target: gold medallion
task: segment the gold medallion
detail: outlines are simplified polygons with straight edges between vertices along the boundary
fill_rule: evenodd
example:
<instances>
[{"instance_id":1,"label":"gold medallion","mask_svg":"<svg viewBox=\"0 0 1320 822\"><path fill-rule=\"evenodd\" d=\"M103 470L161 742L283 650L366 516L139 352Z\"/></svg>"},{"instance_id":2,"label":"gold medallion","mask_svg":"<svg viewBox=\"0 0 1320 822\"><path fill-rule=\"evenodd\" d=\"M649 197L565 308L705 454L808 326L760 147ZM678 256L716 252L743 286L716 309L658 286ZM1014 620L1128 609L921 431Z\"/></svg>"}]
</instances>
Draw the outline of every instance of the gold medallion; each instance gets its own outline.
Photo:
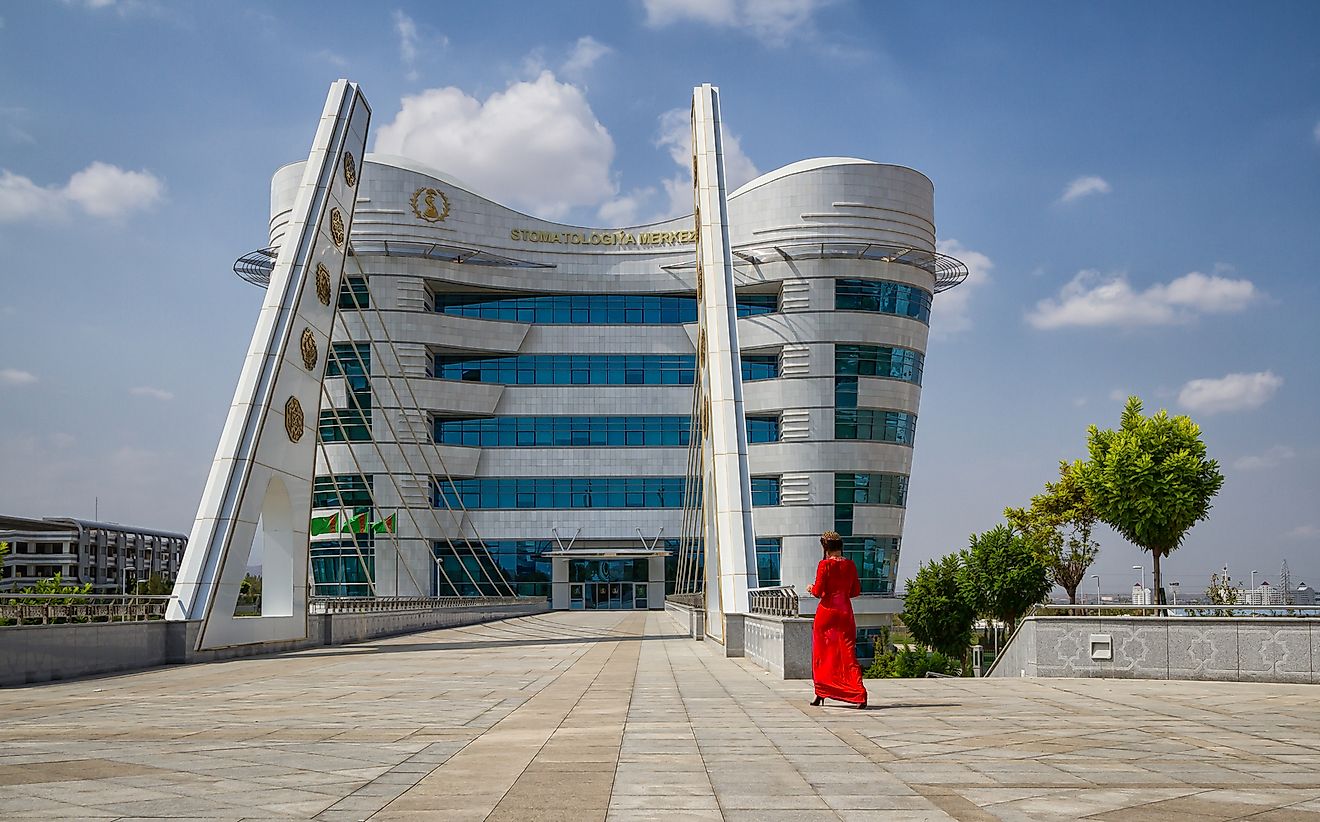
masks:
<instances>
[{"instance_id":1,"label":"gold medallion","mask_svg":"<svg viewBox=\"0 0 1320 822\"><path fill-rule=\"evenodd\" d=\"M345 182L350 187L355 187L357 182L357 172L354 157L350 152L345 151L343 155L343 171Z\"/></svg>"},{"instance_id":2,"label":"gold medallion","mask_svg":"<svg viewBox=\"0 0 1320 822\"><path fill-rule=\"evenodd\" d=\"M410 201L413 212L419 218L429 222L443 222L450 213L450 202L445 194L436 188L419 188L413 194ZM437 208L437 197L440 204Z\"/></svg>"},{"instance_id":3,"label":"gold medallion","mask_svg":"<svg viewBox=\"0 0 1320 822\"><path fill-rule=\"evenodd\" d=\"M331 298L331 288L330 275L328 270L323 263L318 262L315 275L317 296L323 305L329 306Z\"/></svg>"},{"instance_id":4,"label":"gold medallion","mask_svg":"<svg viewBox=\"0 0 1320 822\"><path fill-rule=\"evenodd\" d=\"M342 247L345 240L345 224L341 213L338 208L332 208L330 218L330 231L332 239L336 247Z\"/></svg>"},{"instance_id":5,"label":"gold medallion","mask_svg":"<svg viewBox=\"0 0 1320 822\"><path fill-rule=\"evenodd\" d=\"M285 428L290 440L295 443L299 441L303 435L304 431L305 417L299 400L291 395L284 406L285 418Z\"/></svg>"},{"instance_id":6,"label":"gold medallion","mask_svg":"<svg viewBox=\"0 0 1320 822\"><path fill-rule=\"evenodd\" d=\"M313 334L309 328L304 328L301 335L300 342L300 351L303 363L307 370L311 371L316 366L318 359L318 347Z\"/></svg>"}]
</instances>

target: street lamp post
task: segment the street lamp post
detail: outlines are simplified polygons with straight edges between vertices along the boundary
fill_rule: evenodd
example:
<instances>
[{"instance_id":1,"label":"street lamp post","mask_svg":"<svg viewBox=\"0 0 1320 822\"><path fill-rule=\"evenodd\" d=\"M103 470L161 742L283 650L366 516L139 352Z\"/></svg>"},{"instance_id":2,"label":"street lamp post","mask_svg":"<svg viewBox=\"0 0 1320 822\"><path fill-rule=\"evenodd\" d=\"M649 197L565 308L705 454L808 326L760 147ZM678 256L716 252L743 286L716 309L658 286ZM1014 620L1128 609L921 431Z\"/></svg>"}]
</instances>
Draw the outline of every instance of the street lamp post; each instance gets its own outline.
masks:
<instances>
[{"instance_id":1,"label":"street lamp post","mask_svg":"<svg viewBox=\"0 0 1320 822\"><path fill-rule=\"evenodd\" d=\"M1250 571L1251 575L1251 589L1254 593L1256 587L1255 580L1255 575L1259 572L1254 569Z\"/></svg>"},{"instance_id":2,"label":"street lamp post","mask_svg":"<svg viewBox=\"0 0 1320 822\"><path fill-rule=\"evenodd\" d=\"M1098 608L1101 604L1101 596L1100 583L1098 574L1093 574L1092 577L1095 582L1096 586L1096 602Z\"/></svg>"},{"instance_id":3,"label":"street lamp post","mask_svg":"<svg viewBox=\"0 0 1320 822\"><path fill-rule=\"evenodd\" d=\"M1177 604L1177 596L1178 588L1181 582L1175 581L1169 583L1172 593L1172 604L1176 606Z\"/></svg>"}]
</instances>

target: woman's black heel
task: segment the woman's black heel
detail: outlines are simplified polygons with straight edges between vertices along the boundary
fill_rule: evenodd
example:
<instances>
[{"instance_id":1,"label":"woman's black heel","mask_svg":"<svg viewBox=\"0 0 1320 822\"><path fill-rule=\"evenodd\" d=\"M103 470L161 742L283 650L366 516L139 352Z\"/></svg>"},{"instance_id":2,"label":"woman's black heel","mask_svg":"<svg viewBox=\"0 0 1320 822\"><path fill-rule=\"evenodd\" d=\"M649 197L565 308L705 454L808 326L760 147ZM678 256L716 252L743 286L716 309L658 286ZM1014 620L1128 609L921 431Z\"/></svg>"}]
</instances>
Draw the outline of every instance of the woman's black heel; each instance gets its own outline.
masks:
<instances>
[{"instance_id":1,"label":"woman's black heel","mask_svg":"<svg viewBox=\"0 0 1320 822\"><path fill-rule=\"evenodd\" d=\"M811 706L820 706L823 704L824 698L820 696L816 696L816 698L811 702Z\"/></svg>"},{"instance_id":2,"label":"woman's black heel","mask_svg":"<svg viewBox=\"0 0 1320 822\"><path fill-rule=\"evenodd\" d=\"M857 706L858 710L864 710L868 707L868 703L865 699Z\"/></svg>"}]
</instances>

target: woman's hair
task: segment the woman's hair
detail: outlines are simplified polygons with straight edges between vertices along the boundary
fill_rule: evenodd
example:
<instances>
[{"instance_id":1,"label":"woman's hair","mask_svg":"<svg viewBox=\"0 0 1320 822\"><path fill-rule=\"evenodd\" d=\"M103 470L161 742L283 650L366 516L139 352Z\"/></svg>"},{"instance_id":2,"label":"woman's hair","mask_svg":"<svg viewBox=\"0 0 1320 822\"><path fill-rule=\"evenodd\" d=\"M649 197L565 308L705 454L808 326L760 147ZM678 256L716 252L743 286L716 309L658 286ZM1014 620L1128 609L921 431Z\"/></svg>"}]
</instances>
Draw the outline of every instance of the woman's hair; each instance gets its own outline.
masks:
<instances>
[{"instance_id":1,"label":"woman's hair","mask_svg":"<svg viewBox=\"0 0 1320 822\"><path fill-rule=\"evenodd\" d=\"M826 551L841 551L843 547L843 540L839 533L832 530L824 532L821 536L821 542L822 548Z\"/></svg>"}]
</instances>

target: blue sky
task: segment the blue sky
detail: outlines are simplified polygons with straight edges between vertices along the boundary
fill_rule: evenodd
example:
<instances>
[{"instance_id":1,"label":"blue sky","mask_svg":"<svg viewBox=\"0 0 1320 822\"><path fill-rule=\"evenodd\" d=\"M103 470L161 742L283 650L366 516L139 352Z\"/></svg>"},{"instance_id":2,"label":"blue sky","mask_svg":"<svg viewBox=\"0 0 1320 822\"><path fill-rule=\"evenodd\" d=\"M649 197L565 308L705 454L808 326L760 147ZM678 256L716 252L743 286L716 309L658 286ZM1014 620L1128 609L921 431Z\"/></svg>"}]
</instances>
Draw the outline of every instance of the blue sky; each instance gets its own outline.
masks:
<instances>
[{"instance_id":1,"label":"blue sky","mask_svg":"<svg viewBox=\"0 0 1320 822\"><path fill-rule=\"evenodd\" d=\"M1320 195L1320 7L1312 3L1009 4L682 0L581 4L186 4L101 0L0 4L0 511L20 515L92 515L95 496L103 518L188 531L262 294L228 272L235 256L265 244L270 173L305 154L329 83L342 75L361 83L373 107L378 147L408 152L525 211L607 226L673 213L675 117L699 82L719 84L737 172L746 177L808 156L847 155L914 166L935 180L941 244L973 265L974 279L936 300L900 575L911 577L920 561L956 549L1053 478L1057 459L1084 456L1086 425L1114 426L1126 393L1195 418L1228 478L1210 516L1164 566L1186 591L1203 589L1211 570L1227 562L1236 579L1256 568L1272 581L1285 557L1298 577L1320 583L1320 367L1316 364ZM1107 591L1128 586L1147 557L1107 532L1096 569Z\"/></svg>"}]
</instances>

